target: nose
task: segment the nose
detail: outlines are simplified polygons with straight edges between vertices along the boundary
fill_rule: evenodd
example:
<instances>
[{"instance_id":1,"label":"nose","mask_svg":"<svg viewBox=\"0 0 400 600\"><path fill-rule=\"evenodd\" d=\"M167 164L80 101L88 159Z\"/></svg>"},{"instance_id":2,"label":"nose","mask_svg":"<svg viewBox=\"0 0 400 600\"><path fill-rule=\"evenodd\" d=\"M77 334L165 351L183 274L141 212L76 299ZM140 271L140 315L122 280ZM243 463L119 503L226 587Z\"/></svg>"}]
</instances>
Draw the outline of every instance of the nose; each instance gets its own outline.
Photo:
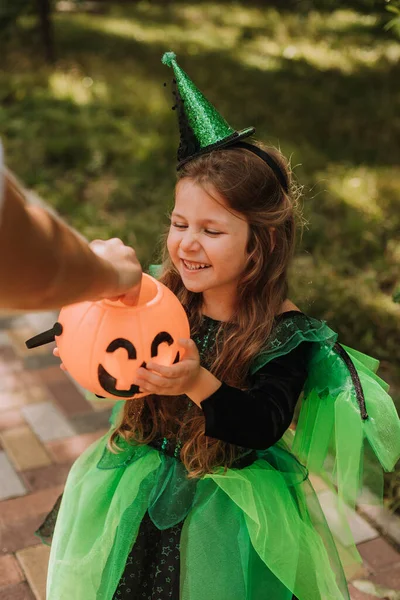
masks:
<instances>
[{"instance_id":1,"label":"nose","mask_svg":"<svg viewBox=\"0 0 400 600\"><path fill-rule=\"evenodd\" d=\"M188 229L183 232L182 238L180 244L181 249L185 252L195 250L197 250L200 245L198 238L198 233L193 231L188 228Z\"/></svg>"}]
</instances>

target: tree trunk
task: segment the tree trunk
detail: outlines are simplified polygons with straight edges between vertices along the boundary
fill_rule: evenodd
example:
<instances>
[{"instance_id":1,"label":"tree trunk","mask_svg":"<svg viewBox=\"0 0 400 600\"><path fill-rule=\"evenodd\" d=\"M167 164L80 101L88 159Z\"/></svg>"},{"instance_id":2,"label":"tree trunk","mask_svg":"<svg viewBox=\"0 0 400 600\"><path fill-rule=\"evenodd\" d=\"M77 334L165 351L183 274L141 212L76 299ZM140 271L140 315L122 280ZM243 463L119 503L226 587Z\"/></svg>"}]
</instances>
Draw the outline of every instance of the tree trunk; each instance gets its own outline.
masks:
<instances>
[{"instance_id":1,"label":"tree trunk","mask_svg":"<svg viewBox=\"0 0 400 600\"><path fill-rule=\"evenodd\" d=\"M38 13L40 22L40 31L43 44L44 48L44 52L46 60L50 63L54 63L55 59L55 55L53 31L51 17L51 0L37 0Z\"/></svg>"}]
</instances>

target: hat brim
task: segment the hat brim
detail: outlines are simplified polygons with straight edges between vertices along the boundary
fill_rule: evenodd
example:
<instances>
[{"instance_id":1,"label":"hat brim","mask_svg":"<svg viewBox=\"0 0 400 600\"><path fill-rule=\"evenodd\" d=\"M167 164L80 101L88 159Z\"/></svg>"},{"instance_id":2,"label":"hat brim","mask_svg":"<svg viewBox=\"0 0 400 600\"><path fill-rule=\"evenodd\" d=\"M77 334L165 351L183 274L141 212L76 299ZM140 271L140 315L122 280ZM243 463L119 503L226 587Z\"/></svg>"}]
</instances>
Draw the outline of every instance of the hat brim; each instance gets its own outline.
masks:
<instances>
[{"instance_id":1,"label":"hat brim","mask_svg":"<svg viewBox=\"0 0 400 600\"><path fill-rule=\"evenodd\" d=\"M178 171L183 165L192 160L198 157L208 153L215 150L234 145L241 140L250 136L255 133L255 127L249 127L240 131L236 131L229 136L213 144L206 146L194 154L180 161L177 166Z\"/></svg>"}]
</instances>

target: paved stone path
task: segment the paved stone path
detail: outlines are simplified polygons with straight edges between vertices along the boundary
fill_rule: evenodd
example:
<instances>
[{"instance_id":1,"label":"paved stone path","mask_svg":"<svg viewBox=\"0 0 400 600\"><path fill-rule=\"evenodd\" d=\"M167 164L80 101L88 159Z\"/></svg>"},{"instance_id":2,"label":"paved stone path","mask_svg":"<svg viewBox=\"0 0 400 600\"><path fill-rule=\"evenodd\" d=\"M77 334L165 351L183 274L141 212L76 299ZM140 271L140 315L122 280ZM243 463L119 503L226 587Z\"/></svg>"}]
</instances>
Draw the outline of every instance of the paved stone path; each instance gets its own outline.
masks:
<instances>
[{"instance_id":1,"label":"paved stone path","mask_svg":"<svg viewBox=\"0 0 400 600\"><path fill-rule=\"evenodd\" d=\"M57 319L57 313L4 314L0 315L0 581L0 600L44 600L46 574L49 550L33 533L61 493L70 467L83 450L109 429L110 403L87 401L79 389L59 367L59 361L52 356L53 343L34 350L26 350L25 340L51 327ZM356 580L350 587L353 600L372 600L377 597L360 591L370 581L393 590L400 589L400 556L392 540L385 539L366 518L354 513L352 517L352 528L365 563L356 573L348 573L349 580ZM322 482L314 479L314 484L328 520L331 509L331 495ZM396 530L395 537L400 545L400 528L397 521L389 522L389 530ZM386 595L389 600L399 600L400 596ZM371 511L368 516L380 518ZM383 529L388 528L387 523L381 522Z\"/></svg>"}]
</instances>

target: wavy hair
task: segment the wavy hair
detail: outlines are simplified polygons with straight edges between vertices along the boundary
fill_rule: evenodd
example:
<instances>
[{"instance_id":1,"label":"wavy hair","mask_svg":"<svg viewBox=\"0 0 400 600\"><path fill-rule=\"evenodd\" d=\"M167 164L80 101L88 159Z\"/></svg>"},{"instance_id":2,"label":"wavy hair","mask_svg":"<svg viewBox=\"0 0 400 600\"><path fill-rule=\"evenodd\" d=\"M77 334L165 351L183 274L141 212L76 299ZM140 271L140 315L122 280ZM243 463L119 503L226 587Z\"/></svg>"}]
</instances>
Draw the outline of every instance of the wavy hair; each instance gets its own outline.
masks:
<instances>
[{"instance_id":1,"label":"wavy hair","mask_svg":"<svg viewBox=\"0 0 400 600\"><path fill-rule=\"evenodd\" d=\"M246 266L238 283L235 315L230 323L221 323L216 333L216 340L209 370L222 382L246 390L250 365L263 348L272 330L274 320L288 294L288 269L295 252L298 224L302 232L303 220L299 202L300 188L294 183L289 163L277 149L253 142L273 156L287 178L290 192L285 193L271 168L258 156L244 148L233 148L216 150L187 162L178 173L178 182L186 177L212 195L215 190L224 198L231 209L242 215L249 225ZM201 408L194 404L186 411L188 400L186 396L176 397L151 395L144 398L125 402L120 421L110 437L108 446L111 451L118 452L117 436L145 445L160 435L174 442L178 437L181 442L180 457L188 472L188 478L200 477L222 464L226 469L244 452L242 448L204 435L204 417ZM166 243L167 233L163 233L161 282L174 292L188 313L192 336L200 331L202 312L202 294L187 290L169 256Z\"/></svg>"}]
</instances>

